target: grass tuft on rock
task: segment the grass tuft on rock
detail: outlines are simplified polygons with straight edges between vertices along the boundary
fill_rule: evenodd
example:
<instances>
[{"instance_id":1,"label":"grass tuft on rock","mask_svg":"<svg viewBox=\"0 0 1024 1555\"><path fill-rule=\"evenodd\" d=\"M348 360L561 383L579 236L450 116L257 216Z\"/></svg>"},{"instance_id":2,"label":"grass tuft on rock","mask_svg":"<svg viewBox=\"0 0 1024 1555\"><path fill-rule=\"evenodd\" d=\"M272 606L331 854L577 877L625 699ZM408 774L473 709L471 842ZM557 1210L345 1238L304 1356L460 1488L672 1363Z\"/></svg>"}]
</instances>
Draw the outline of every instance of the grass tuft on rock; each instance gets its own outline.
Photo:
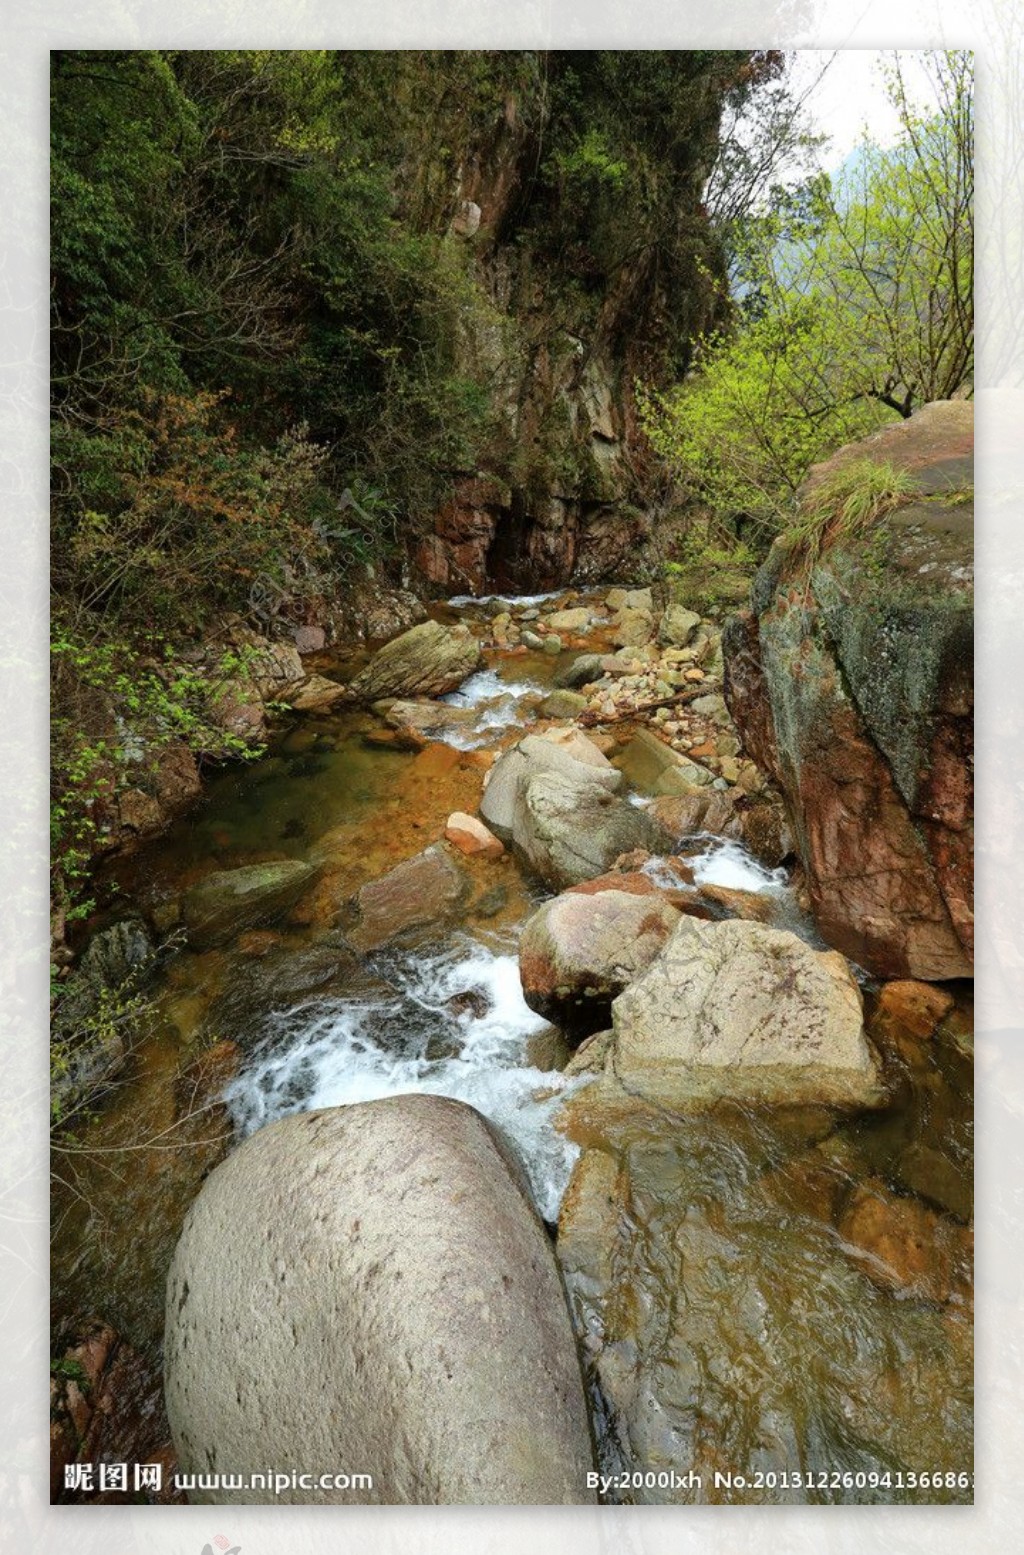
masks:
<instances>
[{"instance_id":1,"label":"grass tuft on rock","mask_svg":"<svg viewBox=\"0 0 1024 1555\"><path fill-rule=\"evenodd\" d=\"M863 534L884 516L920 496L919 484L911 474L889 462L878 462L864 458L844 463L812 487L801 502L796 521L788 532L796 550L803 552L810 567L831 544Z\"/></svg>"}]
</instances>

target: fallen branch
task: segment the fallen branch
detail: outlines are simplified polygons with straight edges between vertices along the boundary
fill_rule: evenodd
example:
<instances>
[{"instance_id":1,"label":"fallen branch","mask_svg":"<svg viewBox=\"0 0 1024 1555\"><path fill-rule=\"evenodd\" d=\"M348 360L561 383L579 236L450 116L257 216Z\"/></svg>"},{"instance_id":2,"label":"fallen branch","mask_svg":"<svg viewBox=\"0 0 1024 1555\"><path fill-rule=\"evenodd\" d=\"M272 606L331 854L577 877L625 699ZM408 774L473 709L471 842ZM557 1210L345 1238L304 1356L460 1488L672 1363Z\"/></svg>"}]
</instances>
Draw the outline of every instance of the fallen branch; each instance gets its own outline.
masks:
<instances>
[{"instance_id":1,"label":"fallen branch","mask_svg":"<svg viewBox=\"0 0 1024 1555\"><path fill-rule=\"evenodd\" d=\"M710 688L706 682L669 696L639 704L607 716L596 710L589 710L580 714L576 721L583 727L593 727L599 724L603 725L623 722L650 711L669 706L681 706L693 701L702 695L709 694Z\"/></svg>"}]
</instances>

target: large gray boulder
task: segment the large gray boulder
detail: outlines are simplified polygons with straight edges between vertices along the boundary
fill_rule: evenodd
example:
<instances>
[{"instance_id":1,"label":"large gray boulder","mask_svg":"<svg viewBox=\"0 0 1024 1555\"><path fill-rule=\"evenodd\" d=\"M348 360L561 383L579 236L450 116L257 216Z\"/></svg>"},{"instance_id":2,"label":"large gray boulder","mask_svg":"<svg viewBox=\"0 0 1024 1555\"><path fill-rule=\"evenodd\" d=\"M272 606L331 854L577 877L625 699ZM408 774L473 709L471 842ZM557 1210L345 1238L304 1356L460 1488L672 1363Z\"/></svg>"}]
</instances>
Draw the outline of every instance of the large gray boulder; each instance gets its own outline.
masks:
<instances>
[{"instance_id":1,"label":"large gray boulder","mask_svg":"<svg viewBox=\"0 0 1024 1555\"><path fill-rule=\"evenodd\" d=\"M727 1098L766 1106L809 1105L854 1108L878 1106L885 1098L878 1058L864 1034L861 993L845 959L836 952L817 952L791 933L741 919L706 922L684 916L655 962L613 1002L615 1079L631 1094L665 1105L701 1106Z\"/></svg>"},{"instance_id":2,"label":"large gray boulder","mask_svg":"<svg viewBox=\"0 0 1024 1555\"><path fill-rule=\"evenodd\" d=\"M482 663L479 645L466 626L447 628L432 620L427 620L396 637L379 650L352 683L350 689L356 699L371 702L388 697L435 697L455 689Z\"/></svg>"},{"instance_id":3,"label":"large gray boulder","mask_svg":"<svg viewBox=\"0 0 1024 1555\"><path fill-rule=\"evenodd\" d=\"M622 775L580 730L552 730L541 736L529 735L502 756L489 773L480 806L481 815L491 829L504 841L512 841L519 796L528 779L540 772L556 772L578 787L585 788L596 784L613 793L622 786Z\"/></svg>"},{"instance_id":4,"label":"large gray boulder","mask_svg":"<svg viewBox=\"0 0 1024 1555\"><path fill-rule=\"evenodd\" d=\"M546 1235L495 1132L474 1109L444 1097L409 1095L289 1117L253 1135L209 1177L186 1219L168 1278L165 1349L166 1403L177 1455L184 1472L339 1469L372 1476L372 1487L192 1491L192 1500L212 1503L417 1504L568 1504L594 1501L585 1484L593 1455L577 1355L558 1270Z\"/></svg>"},{"instance_id":5,"label":"large gray boulder","mask_svg":"<svg viewBox=\"0 0 1024 1555\"><path fill-rule=\"evenodd\" d=\"M620 855L639 849L659 853L667 844L667 837L645 811L617 797L598 781L583 782L555 771L539 771L530 776L518 794L512 834L514 845L531 868L549 885L560 890L604 874Z\"/></svg>"},{"instance_id":6,"label":"large gray boulder","mask_svg":"<svg viewBox=\"0 0 1024 1555\"><path fill-rule=\"evenodd\" d=\"M622 784L622 775L580 730L553 730L542 736L528 736L500 759L491 772L480 806L482 817L500 839L512 843L531 868L553 887L561 889L603 874L620 854L642 847L654 852L667 843L667 834L640 809L614 796Z\"/></svg>"},{"instance_id":7,"label":"large gray boulder","mask_svg":"<svg viewBox=\"0 0 1024 1555\"><path fill-rule=\"evenodd\" d=\"M292 907L317 874L317 865L297 860L279 860L214 873L187 891L183 901L183 917L190 945L198 949L206 949L224 943L244 930L275 920Z\"/></svg>"}]
</instances>

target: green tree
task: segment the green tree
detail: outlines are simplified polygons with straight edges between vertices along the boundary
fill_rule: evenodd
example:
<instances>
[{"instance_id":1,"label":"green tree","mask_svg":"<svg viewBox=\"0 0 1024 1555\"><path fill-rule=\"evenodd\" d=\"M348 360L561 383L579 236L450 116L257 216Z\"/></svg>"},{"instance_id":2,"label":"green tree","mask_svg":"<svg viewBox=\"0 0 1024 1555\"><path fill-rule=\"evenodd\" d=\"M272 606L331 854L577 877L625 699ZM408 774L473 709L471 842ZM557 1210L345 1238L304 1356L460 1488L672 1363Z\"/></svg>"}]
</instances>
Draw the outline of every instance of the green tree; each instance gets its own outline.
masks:
<instances>
[{"instance_id":1,"label":"green tree","mask_svg":"<svg viewBox=\"0 0 1024 1555\"><path fill-rule=\"evenodd\" d=\"M905 417L930 400L970 392L973 372L973 134L971 57L960 51L933 57L931 102L924 108L913 103L898 63L889 71L888 86L903 128L896 146L883 150L865 141L837 179L818 176L796 191L777 191L771 211L749 216L735 237L736 301L729 329L703 341L697 370L674 393L646 396L646 421L654 446L670 459L688 490L724 519L748 519L770 536L786 519L791 499L811 463L896 415Z\"/></svg>"}]
</instances>

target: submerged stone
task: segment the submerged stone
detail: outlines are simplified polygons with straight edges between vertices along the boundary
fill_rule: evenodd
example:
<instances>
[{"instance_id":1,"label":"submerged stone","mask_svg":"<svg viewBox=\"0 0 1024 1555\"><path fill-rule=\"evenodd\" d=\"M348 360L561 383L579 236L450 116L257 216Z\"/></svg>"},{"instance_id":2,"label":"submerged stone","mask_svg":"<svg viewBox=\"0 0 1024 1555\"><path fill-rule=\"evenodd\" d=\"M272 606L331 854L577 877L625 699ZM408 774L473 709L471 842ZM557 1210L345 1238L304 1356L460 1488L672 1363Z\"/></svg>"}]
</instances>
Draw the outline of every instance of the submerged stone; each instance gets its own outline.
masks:
<instances>
[{"instance_id":1,"label":"submerged stone","mask_svg":"<svg viewBox=\"0 0 1024 1555\"><path fill-rule=\"evenodd\" d=\"M183 901L183 915L189 942L193 947L203 949L224 943L244 930L272 921L287 912L319 873L316 865L296 860L281 860L213 873L186 892Z\"/></svg>"}]
</instances>

